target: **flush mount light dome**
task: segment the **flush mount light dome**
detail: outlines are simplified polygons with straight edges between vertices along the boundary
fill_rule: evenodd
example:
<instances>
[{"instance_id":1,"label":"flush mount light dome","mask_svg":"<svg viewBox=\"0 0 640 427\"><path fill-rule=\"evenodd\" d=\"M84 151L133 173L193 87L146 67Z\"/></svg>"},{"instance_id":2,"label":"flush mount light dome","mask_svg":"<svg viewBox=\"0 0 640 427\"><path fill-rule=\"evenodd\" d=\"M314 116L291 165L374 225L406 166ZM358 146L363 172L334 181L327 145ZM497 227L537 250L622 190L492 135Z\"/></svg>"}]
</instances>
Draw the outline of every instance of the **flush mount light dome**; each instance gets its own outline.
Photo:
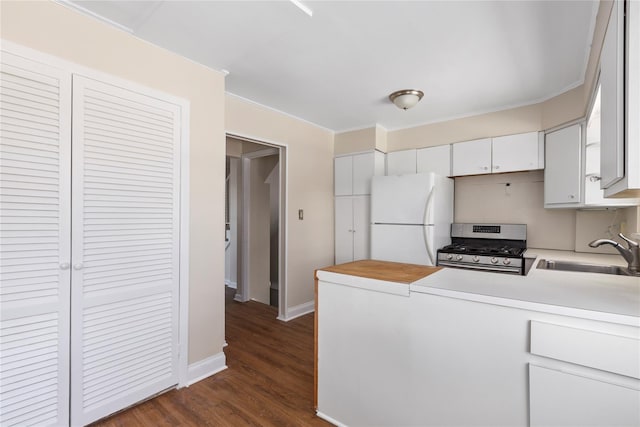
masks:
<instances>
[{"instance_id":1,"label":"flush mount light dome","mask_svg":"<svg viewBox=\"0 0 640 427\"><path fill-rule=\"evenodd\" d=\"M414 106L421 100L424 95L422 91L418 90L410 89L396 91L389 95L389 99L399 108L406 110Z\"/></svg>"}]
</instances>

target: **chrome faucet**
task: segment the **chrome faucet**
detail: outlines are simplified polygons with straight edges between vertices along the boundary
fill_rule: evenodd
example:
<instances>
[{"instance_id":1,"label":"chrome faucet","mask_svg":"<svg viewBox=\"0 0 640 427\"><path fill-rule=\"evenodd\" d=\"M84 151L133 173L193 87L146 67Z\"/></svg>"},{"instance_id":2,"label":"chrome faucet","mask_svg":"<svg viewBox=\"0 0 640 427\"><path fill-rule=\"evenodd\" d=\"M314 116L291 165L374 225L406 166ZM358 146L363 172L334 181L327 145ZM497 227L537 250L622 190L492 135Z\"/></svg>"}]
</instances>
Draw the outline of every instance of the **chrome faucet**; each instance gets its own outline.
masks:
<instances>
[{"instance_id":1,"label":"chrome faucet","mask_svg":"<svg viewBox=\"0 0 640 427\"><path fill-rule=\"evenodd\" d=\"M612 245L623 257L628 263L628 271L633 275L640 275L640 244L637 242L628 238L619 232L618 236L628 243L628 248L626 248L617 242L609 239L598 239L593 241L588 244L591 248L596 248L604 244Z\"/></svg>"}]
</instances>

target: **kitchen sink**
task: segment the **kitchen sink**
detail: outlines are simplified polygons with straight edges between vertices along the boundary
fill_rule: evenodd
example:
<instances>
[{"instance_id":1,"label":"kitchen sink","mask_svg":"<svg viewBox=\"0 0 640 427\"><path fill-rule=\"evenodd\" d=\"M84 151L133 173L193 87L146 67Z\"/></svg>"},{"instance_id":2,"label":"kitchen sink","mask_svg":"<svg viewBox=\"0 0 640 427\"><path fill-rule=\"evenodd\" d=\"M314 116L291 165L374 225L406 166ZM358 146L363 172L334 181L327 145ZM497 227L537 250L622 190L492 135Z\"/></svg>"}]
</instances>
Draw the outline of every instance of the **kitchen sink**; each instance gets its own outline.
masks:
<instances>
[{"instance_id":1,"label":"kitchen sink","mask_svg":"<svg viewBox=\"0 0 640 427\"><path fill-rule=\"evenodd\" d=\"M579 272L598 273L603 274L624 275L628 276L631 275L627 268L619 266L599 265L589 264L567 261L561 261L540 259L536 267L538 269L565 271Z\"/></svg>"}]
</instances>

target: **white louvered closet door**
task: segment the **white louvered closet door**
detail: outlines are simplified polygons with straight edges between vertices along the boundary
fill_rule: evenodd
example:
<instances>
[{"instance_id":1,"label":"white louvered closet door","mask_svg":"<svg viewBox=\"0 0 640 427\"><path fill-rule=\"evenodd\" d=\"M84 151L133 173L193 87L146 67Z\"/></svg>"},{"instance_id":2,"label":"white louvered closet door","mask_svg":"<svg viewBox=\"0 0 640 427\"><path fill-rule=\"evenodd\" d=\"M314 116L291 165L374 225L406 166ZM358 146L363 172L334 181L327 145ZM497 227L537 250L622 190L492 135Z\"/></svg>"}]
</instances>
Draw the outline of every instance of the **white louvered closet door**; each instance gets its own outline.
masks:
<instances>
[{"instance_id":1,"label":"white louvered closet door","mask_svg":"<svg viewBox=\"0 0 640 427\"><path fill-rule=\"evenodd\" d=\"M65 425L69 419L69 375L70 195L71 77L69 73L2 52L0 87L0 425Z\"/></svg>"},{"instance_id":2,"label":"white louvered closet door","mask_svg":"<svg viewBox=\"0 0 640 427\"><path fill-rule=\"evenodd\" d=\"M179 223L180 107L153 97L74 75L73 80L73 124L72 279L71 416L72 424L86 424L178 384Z\"/></svg>"}]
</instances>

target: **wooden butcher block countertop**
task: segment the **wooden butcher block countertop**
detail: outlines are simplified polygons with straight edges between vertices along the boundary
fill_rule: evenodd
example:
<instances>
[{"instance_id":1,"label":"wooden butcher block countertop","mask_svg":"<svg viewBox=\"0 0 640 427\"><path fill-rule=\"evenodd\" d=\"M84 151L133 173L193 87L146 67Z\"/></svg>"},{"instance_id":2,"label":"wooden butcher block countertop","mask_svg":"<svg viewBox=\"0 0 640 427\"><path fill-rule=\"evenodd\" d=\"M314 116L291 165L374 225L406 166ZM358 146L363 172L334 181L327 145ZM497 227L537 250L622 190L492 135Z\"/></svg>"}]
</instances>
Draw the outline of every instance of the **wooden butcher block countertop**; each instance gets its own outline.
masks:
<instances>
[{"instance_id":1,"label":"wooden butcher block countertop","mask_svg":"<svg viewBox=\"0 0 640 427\"><path fill-rule=\"evenodd\" d=\"M419 265L373 260L362 260L353 262L323 268L318 270L329 272L367 278L392 282L410 284L431 274L443 268Z\"/></svg>"}]
</instances>

